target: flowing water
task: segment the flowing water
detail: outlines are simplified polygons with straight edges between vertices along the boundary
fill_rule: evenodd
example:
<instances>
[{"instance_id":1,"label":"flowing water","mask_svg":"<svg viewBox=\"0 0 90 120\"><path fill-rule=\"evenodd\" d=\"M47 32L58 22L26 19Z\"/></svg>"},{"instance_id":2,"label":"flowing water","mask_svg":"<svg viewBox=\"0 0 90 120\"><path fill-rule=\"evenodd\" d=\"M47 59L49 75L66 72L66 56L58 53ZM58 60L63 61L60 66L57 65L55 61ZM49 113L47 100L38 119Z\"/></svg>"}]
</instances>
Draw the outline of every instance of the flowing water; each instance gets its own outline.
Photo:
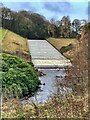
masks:
<instances>
[{"instance_id":1,"label":"flowing water","mask_svg":"<svg viewBox=\"0 0 90 120\"><path fill-rule=\"evenodd\" d=\"M65 70L63 69L40 69L38 70L42 72L46 75L39 77L39 78L42 84L41 86L40 84L40 89L38 89L38 90L34 95L33 97L29 97L26 99L22 100L22 104L32 103L30 102L33 101L37 104L39 104L47 102L50 96L53 96L53 94L56 94L58 89L56 88L58 88L56 84L57 84L57 80L60 81L64 82L63 81L64 76L65 78ZM64 92L61 90L61 94L66 94L67 92L68 89L70 91L72 90L69 88L68 87L66 91L65 89Z\"/></svg>"}]
</instances>

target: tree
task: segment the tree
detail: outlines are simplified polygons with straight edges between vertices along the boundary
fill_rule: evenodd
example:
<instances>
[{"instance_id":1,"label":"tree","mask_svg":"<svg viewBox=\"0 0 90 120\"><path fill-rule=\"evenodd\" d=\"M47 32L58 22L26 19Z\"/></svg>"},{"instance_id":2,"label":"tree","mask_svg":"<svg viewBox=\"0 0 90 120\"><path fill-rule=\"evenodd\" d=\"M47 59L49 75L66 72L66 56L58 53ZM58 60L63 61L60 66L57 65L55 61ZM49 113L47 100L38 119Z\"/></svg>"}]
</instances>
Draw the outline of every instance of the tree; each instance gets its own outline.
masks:
<instances>
[{"instance_id":1,"label":"tree","mask_svg":"<svg viewBox=\"0 0 90 120\"><path fill-rule=\"evenodd\" d=\"M55 37L55 22L53 18L49 21L51 22L48 24L48 33L50 37Z\"/></svg>"},{"instance_id":2,"label":"tree","mask_svg":"<svg viewBox=\"0 0 90 120\"><path fill-rule=\"evenodd\" d=\"M3 7L2 9L1 7L2 15L2 25L3 27L8 29L11 28L11 24L10 23L11 19L11 15L12 11L10 9Z\"/></svg>"},{"instance_id":3,"label":"tree","mask_svg":"<svg viewBox=\"0 0 90 120\"><path fill-rule=\"evenodd\" d=\"M71 22L69 16L65 16L61 19L60 23L60 27L59 25L60 29L60 35L66 38L70 37L71 29Z\"/></svg>"},{"instance_id":4,"label":"tree","mask_svg":"<svg viewBox=\"0 0 90 120\"><path fill-rule=\"evenodd\" d=\"M2 10L2 27L3 27L12 31L20 35L29 39L31 38L34 39L45 39L48 35L48 29L47 22L45 18L45 17L42 16L38 14L30 12L31 11L26 11L22 10L24 11L15 12L10 10L10 9L3 7Z\"/></svg>"},{"instance_id":5,"label":"tree","mask_svg":"<svg viewBox=\"0 0 90 120\"><path fill-rule=\"evenodd\" d=\"M73 30L77 33L79 33L80 29L80 26L81 24L79 19L74 19L72 23Z\"/></svg>"}]
</instances>

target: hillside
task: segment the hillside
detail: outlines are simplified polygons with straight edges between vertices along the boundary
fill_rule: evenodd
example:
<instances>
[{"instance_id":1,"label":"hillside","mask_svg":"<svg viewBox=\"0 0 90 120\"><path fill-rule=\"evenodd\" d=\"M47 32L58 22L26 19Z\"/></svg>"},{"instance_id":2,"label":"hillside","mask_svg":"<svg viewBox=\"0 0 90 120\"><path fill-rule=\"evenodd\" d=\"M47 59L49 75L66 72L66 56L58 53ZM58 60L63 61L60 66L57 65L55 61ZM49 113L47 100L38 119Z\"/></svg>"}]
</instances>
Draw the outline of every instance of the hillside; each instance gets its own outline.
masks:
<instances>
[{"instance_id":1,"label":"hillside","mask_svg":"<svg viewBox=\"0 0 90 120\"><path fill-rule=\"evenodd\" d=\"M79 41L78 40L74 38L75 39L69 38L48 38L48 41L55 47L64 55L68 58L72 60L74 59L74 55L75 57L76 55L79 50Z\"/></svg>"},{"instance_id":2,"label":"hillside","mask_svg":"<svg viewBox=\"0 0 90 120\"><path fill-rule=\"evenodd\" d=\"M27 43L27 39L24 38L16 34L15 33L8 30L7 31L5 29L0 29L0 33L1 39L3 38L2 43L2 49L3 53L8 53L14 55L15 55L24 59L28 61L30 61L31 57L30 59L30 55ZM5 30L6 32L5 34ZM4 36L4 39L3 37Z\"/></svg>"}]
</instances>

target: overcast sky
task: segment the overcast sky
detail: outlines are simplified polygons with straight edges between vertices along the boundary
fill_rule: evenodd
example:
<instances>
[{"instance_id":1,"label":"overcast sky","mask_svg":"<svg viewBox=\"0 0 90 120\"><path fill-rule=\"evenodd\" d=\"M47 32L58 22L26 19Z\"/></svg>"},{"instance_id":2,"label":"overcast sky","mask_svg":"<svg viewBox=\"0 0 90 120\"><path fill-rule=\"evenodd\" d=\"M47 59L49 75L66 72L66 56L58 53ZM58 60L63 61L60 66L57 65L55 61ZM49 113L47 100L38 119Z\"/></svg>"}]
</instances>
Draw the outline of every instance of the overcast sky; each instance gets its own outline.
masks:
<instances>
[{"instance_id":1,"label":"overcast sky","mask_svg":"<svg viewBox=\"0 0 90 120\"><path fill-rule=\"evenodd\" d=\"M40 14L46 17L46 19L51 20L49 19L54 18L56 20L60 20L64 15L67 16L67 15L71 17L70 18L71 20L76 19L87 19L88 21L88 1L86 0L82 2L72 2L68 1L66 2L66 0L65 1L65 2L27 2L29 1L25 2L3 2L4 6L11 9L12 10L16 11L23 10L32 11Z\"/></svg>"}]
</instances>

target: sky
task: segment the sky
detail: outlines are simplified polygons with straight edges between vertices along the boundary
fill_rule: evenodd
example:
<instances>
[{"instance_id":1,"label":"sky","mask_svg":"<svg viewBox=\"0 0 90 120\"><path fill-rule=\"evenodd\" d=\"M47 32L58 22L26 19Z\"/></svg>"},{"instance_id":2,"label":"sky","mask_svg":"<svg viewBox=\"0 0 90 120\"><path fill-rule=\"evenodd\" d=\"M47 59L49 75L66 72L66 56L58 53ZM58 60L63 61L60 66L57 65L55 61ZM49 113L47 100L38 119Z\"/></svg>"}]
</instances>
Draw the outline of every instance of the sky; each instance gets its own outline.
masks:
<instances>
[{"instance_id":1,"label":"sky","mask_svg":"<svg viewBox=\"0 0 90 120\"><path fill-rule=\"evenodd\" d=\"M50 20L51 19L53 18L55 20L59 20L64 16L70 16L70 18L71 20L76 19L84 19L88 20L88 0L82 0L82 3L81 0L78 0L78 2L73 0L62 0L64 1L60 0L54 1L52 2L49 0L47 2L40 0L36 1L38 0L33 0L33 2L31 1L26 0L26 2L19 0L17 1L19 2L13 2L10 0L4 1L6 0L1 0L3 1L3 5L8 8L9 8L14 11L25 10L30 11L41 14L42 15L46 17L46 19ZM16 1L18 0L14 0Z\"/></svg>"}]
</instances>

